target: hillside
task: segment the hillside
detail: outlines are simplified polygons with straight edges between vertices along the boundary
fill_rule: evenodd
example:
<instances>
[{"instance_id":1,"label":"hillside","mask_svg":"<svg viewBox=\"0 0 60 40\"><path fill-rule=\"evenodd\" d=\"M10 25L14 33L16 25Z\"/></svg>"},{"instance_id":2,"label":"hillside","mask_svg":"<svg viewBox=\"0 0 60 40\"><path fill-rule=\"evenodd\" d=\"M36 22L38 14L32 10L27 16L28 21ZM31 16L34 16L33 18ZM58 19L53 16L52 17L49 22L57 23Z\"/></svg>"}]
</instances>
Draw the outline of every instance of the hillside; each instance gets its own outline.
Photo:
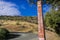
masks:
<instances>
[{"instance_id":1,"label":"hillside","mask_svg":"<svg viewBox=\"0 0 60 40\"><path fill-rule=\"evenodd\" d=\"M37 22L37 17L27 17L15 16L0 16L0 28L5 28L9 30L11 32L24 32L37 33L38 31L38 22L37 24L38 20ZM47 30L45 30L46 38L46 40L60 40L59 36L55 33Z\"/></svg>"},{"instance_id":2,"label":"hillside","mask_svg":"<svg viewBox=\"0 0 60 40\"><path fill-rule=\"evenodd\" d=\"M35 34L38 30L37 27L38 29L37 22L37 17L28 17L16 16L0 16L0 28L5 28L9 30L11 32L35 32Z\"/></svg>"}]
</instances>

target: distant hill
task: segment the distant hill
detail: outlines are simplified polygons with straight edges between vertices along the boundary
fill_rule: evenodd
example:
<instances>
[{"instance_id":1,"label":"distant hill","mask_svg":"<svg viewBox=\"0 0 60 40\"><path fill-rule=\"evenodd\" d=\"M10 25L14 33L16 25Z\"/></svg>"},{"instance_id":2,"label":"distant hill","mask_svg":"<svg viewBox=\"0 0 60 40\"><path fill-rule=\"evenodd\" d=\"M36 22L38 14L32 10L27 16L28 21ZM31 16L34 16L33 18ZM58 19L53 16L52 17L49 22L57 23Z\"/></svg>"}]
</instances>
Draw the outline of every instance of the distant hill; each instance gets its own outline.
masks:
<instances>
[{"instance_id":1,"label":"distant hill","mask_svg":"<svg viewBox=\"0 0 60 40\"><path fill-rule=\"evenodd\" d=\"M36 23L37 25L38 21L37 16L0 16L0 20L14 20L21 21L25 21L33 23Z\"/></svg>"}]
</instances>

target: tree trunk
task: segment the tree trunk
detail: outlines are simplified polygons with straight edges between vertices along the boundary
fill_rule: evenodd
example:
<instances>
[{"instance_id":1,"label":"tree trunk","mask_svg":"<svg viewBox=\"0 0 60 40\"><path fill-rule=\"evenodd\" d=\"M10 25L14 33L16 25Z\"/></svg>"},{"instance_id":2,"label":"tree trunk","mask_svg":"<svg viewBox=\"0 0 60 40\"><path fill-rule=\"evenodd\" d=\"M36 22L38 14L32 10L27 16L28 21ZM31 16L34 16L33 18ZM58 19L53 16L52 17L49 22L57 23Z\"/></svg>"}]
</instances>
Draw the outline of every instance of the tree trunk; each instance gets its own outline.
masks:
<instances>
[{"instance_id":1,"label":"tree trunk","mask_svg":"<svg viewBox=\"0 0 60 40\"><path fill-rule=\"evenodd\" d=\"M38 10L38 32L39 40L45 40L45 36L44 33L45 35L44 26L43 20L42 9L42 5L40 0L37 2Z\"/></svg>"}]
</instances>

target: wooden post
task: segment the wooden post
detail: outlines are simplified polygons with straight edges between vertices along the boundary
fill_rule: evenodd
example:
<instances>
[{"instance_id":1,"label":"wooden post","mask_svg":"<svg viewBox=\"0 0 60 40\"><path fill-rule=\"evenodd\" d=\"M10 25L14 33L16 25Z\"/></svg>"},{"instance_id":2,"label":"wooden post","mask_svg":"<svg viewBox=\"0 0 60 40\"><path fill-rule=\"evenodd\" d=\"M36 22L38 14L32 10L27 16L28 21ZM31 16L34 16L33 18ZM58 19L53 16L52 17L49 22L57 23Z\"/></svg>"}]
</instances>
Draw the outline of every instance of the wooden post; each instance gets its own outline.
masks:
<instances>
[{"instance_id":1,"label":"wooden post","mask_svg":"<svg viewBox=\"0 0 60 40\"><path fill-rule=\"evenodd\" d=\"M45 32L44 29L43 19L42 12L42 8L41 1L39 1L37 2L38 10L38 32L39 40L45 40L44 35L45 37L44 32Z\"/></svg>"}]
</instances>

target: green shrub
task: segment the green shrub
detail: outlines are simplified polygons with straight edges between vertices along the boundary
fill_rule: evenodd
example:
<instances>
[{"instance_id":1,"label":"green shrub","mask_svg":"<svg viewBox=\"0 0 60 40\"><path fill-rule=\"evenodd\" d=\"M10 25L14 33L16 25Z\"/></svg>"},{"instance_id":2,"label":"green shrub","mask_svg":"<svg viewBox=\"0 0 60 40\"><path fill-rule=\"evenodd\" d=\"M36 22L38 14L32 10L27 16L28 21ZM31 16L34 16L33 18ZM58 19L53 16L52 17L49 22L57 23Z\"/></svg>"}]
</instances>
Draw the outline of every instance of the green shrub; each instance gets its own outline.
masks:
<instances>
[{"instance_id":1,"label":"green shrub","mask_svg":"<svg viewBox=\"0 0 60 40\"><path fill-rule=\"evenodd\" d=\"M1 27L3 25L1 24L0 24Z\"/></svg>"},{"instance_id":2,"label":"green shrub","mask_svg":"<svg viewBox=\"0 0 60 40\"><path fill-rule=\"evenodd\" d=\"M16 24L16 25L20 25L18 21Z\"/></svg>"},{"instance_id":3,"label":"green shrub","mask_svg":"<svg viewBox=\"0 0 60 40\"><path fill-rule=\"evenodd\" d=\"M58 35L60 35L60 11L57 11L52 9L50 12L47 12L44 18L44 22L46 27L53 28Z\"/></svg>"},{"instance_id":4,"label":"green shrub","mask_svg":"<svg viewBox=\"0 0 60 40\"><path fill-rule=\"evenodd\" d=\"M5 39L9 32L8 30L4 28L0 28L0 40L5 40Z\"/></svg>"}]
</instances>

